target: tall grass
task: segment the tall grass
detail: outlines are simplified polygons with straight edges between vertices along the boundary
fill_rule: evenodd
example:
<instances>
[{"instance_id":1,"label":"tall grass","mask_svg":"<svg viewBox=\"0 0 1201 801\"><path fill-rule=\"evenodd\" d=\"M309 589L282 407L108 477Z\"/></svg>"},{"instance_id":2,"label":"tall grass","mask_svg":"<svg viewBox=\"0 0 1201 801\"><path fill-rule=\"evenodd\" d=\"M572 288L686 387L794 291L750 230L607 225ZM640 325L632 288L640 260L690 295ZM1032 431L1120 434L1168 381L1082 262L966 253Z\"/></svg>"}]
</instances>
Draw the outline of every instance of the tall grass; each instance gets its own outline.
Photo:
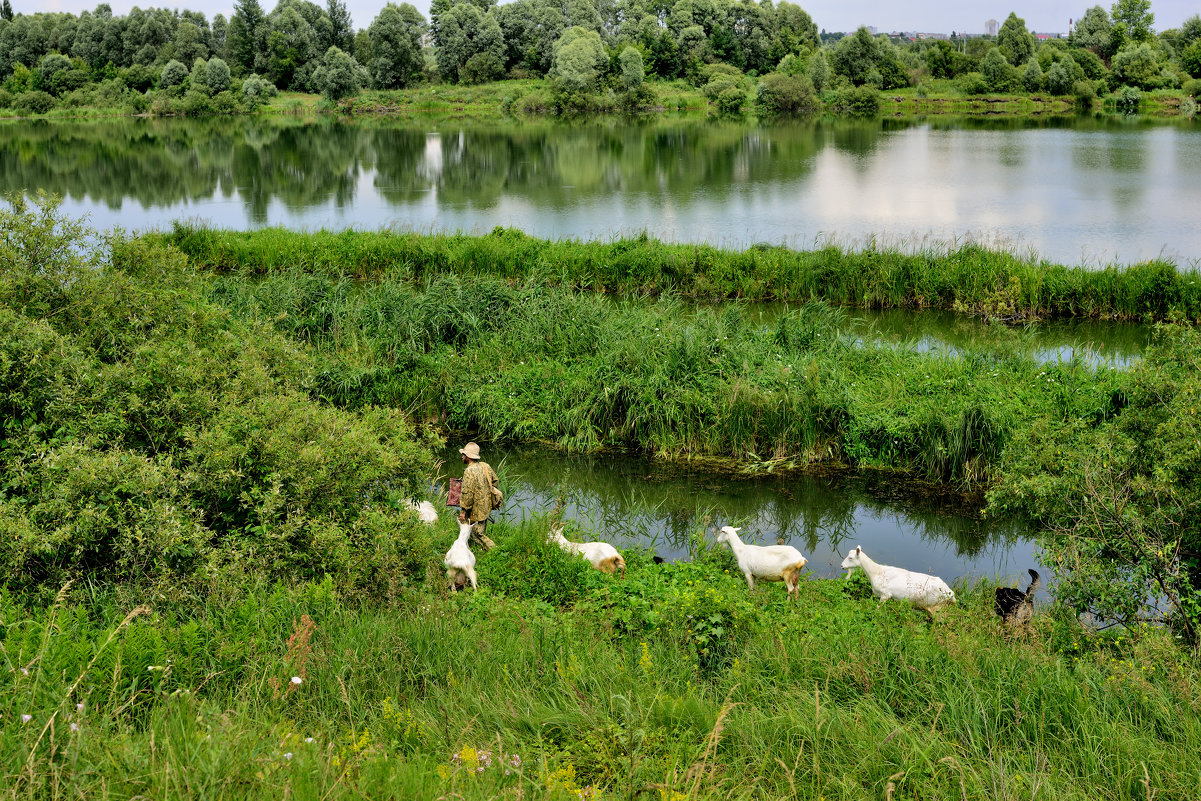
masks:
<instances>
[{"instance_id":1,"label":"tall grass","mask_svg":"<svg viewBox=\"0 0 1201 801\"><path fill-rule=\"evenodd\" d=\"M0 777L10 798L199 796L253 798L461 797L466 798L978 798L1025 799L1196 798L1201 776L1201 686L1195 665L1176 651L1162 630L1081 642L1074 623L1040 614L1025 634L1006 631L992 614L989 587L961 587L961 603L933 624L902 604L877 605L859 581L803 581L800 603L790 604L776 584L749 593L725 553L699 548L692 563L657 565L633 551L626 581L613 581L540 541L545 520L518 529L496 526L500 549L480 556L481 593L446 596L437 575L389 608L356 606L337 599L329 585L254 587L124 620L128 602L114 594L70 592L59 604L40 606L0 593L0 641L16 670L0 672ZM575 593L547 603L562 580L574 580ZM723 643L716 657L705 656L710 633ZM438 536L454 536L444 521Z\"/></svg>"},{"instance_id":2,"label":"tall grass","mask_svg":"<svg viewBox=\"0 0 1201 801\"><path fill-rule=\"evenodd\" d=\"M230 275L214 279L211 298L243 317L261 321L313 346L323 359L312 391L336 405L354 408L372 404L398 407L450 429L479 431L489 438L546 442L575 453L622 447L670 458L719 456L750 464L785 459L797 462L838 461L912 469L934 480L972 484L986 479L1016 429L1059 418L1099 419L1111 414L1126 374L1073 361L1041 366L1018 348L1022 336L1000 329L988 348L955 356L849 338L844 312L819 302L805 302L765 327L736 304L717 308L687 308L671 297L625 304L533 280L513 284L492 278L428 277L415 286L403 275L390 274L366 283L305 272L287 272L259 278Z\"/></svg>"},{"instance_id":3,"label":"tall grass","mask_svg":"<svg viewBox=\"0 0 1201 801\"><path fill-rule=\"evenodd\" d=\"M829 246L806 252L771 246L756 246L740 251L690 244L670 244L643 237L606 242L537 239L512 229L497 229L485 236L388 232L295 232L276 228L236 233L179 222L165 237L200 266L221 271L266 274L283 270L373 278L386 275L420 281L441 274L544 282L625 295L673 293L689 297L800 300L814 299L861 308L935 308L1022 319L1061 317L1160 321L1174 315L1201 321L1201 280L1195 270L1183 270L1167 260L1100 267L1059 265L975 245L928 247L914 252L870 246L857 250Z\"/></svg>"}]
</instances>

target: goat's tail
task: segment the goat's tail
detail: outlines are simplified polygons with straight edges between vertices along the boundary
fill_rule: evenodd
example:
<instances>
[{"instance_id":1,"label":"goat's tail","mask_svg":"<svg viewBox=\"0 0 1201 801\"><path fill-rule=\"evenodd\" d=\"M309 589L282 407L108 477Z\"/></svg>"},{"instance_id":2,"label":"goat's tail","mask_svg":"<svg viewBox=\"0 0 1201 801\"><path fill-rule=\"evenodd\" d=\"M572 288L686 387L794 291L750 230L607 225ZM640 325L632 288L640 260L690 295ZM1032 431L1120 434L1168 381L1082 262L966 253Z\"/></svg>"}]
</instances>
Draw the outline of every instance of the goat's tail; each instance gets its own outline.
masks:
<instances>
[{"instance_id":1,"label":"goat's tail","mask_svg":"<svg viewBox=\"0 0 1201 801\"><path fill-rule=\"evenodd\" d=\"M1034 571L1033 569L1029 569L1028 572L1031 577L1031 581L1025 593L1027 601L1030 601L1041 585L1041 578L1038 572Z\"/></svg>"},{"instance_id":2,"label":"goat's tail","mask_svg":"<svg viewBox=\"0 0 1201 801\"><path fill-rule=\"evenodd\" d=\"M621 578L625 579L626 565L625 561L622 556L618 555L612 559L616 570L620 570Z\"/></svg>"}]
</instances>

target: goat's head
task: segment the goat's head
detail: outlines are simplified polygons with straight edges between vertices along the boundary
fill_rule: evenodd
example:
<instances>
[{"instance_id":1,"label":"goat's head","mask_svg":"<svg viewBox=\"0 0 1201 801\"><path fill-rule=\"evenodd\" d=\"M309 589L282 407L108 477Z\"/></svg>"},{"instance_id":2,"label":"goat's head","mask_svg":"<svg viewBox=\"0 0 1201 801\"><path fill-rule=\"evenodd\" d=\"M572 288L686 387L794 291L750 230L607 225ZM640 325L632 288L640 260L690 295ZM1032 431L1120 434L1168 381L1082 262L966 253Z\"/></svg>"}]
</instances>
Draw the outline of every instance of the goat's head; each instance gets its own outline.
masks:
<instances>
[{"instance_id":1,"label":"goat's head","mask_svg":"<svg viewBox=\"0 0 1201 801\"><path fill-rule=\"evenodd\" d=\"M473 524L470 522L459 522L459 536L469 536Z\"/></svg>"},{"instance_id":2,"label":"goat's head","mask_svg":"<svg viewBox=\"0 0 1201 801\"><path fill-rule=\"evenodd\" d=\"M561 543L565 541L563 533L563 528L560 524L551 528L547 535L547 543Z\"/></svg>"},{"instance_id":3,"label":"goat's head","mask_svg":"<svg viewBox=\"0 0 1201 801\"><path fill-rule=\"evenodd\" d=\"M741 529L729 526L723 526L715 539L719 543L732 543Z\"/></svg>"},{"instance_id":4,"label":"goat's head","mask_svg":"<svg viewBox=\"0 0 1201 801\"><path fill-rule=\"evenodd\" d=\"M863 552L861 546L856 546L841 563L841 569L851 569L860 565Z\"/></svg>"}]
</instances>

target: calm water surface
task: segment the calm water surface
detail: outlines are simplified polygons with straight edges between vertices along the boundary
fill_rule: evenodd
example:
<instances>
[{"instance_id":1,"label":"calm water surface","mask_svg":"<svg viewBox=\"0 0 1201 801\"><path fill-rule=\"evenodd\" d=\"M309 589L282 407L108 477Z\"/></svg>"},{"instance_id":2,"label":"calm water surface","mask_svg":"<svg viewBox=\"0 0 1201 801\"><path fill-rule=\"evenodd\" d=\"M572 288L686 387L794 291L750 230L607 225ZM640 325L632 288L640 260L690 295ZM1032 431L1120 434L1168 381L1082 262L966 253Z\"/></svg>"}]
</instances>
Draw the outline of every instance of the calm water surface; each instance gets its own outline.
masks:
<instances>
[{"instance_id":1,"label":"calm water surface","mask_svg":"<svg viewBox=\"0 0 1201 801\"><path fill-rule=\"evenodd\" d=\"M1167 124L1092 117L993 121L811 121L773 127L703 120L571 125L547 123L415 127L378 119L359 121L280 119L123 120L80 123L12 122L0 123L0 190L43 189L65 195L71 213L89 213L95 226L146 229L188 217L235 229L262 226L485 231L501 224L551 238L607 238L644 230L659 238L740 247L759 241L805 248L830 241L854 248L870 241L912 247L977 240L1068 264L1129 263L1162 255L1190 267L1201 257L1201 127L1186 121Z\"/></svg>"},{"instance_id":2,"label":"calm water surface","mask_svg":"<svg viewBox=\"0 0 1201 801\"><path fill-rule=\"evenodd\" d=\"M740 477L669 465L630 455L567 456L535 447L484 443L484 457L498 472L507 489L504 516L514 520L544 516L561 504L563 519L576 522L581 531L619 546L647 545L668 560L688 559L688 535L701 528L711 540L721 525L743 526L743 540L760 544L790 543L809 559L807 569L819 577L841 576L840 559L857 544L876 560L942 576L948 580L986 576L1026 580L1025 569L1036 566L1033 543L1010 523L982 519L979 510L954 498L939 499L898 481L896 475L880 472ZM456 446L445 453L446 472L454 477L463 473Z\"/></svg>"}]
</instances>

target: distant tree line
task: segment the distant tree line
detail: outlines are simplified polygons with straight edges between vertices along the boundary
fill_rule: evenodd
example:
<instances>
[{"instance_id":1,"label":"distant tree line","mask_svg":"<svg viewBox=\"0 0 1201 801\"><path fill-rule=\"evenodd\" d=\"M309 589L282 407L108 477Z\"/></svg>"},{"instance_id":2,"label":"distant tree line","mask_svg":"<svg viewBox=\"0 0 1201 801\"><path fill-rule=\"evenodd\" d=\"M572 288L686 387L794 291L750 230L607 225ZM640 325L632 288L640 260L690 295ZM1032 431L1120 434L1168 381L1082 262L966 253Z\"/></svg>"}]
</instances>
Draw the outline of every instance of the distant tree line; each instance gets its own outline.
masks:
<instances>
[{"instance_id":1,"label":"distant tree line","mask_svg":"<svg viewBox=\"0 0 1201 801\"><path fill-rule=\"evenodd\" d=\"M848 34L820 32L806 10L785 0L522 0L497 5L495 0L433 0L428 20L409 3L387 3L367 27L355 30L344 0L327 0L324 8L308 0L282 0L268 13L258 0L236 0L232 17L149 7L116 17L107 3L85 13L13 13L10 0L1 0L0 19L0 105L41 112L58 105L131 104L135 110L222 111L257 105L277 90L320 92L334 101L364 89L398 89L428 82L481 83L508 77L547 77L560 105L583 104L598 92L613 92L636 103L647 98L646 78L689 80L722 108L737 108L753 95L768 110L799 111L816 105L818 93L837 91L849 107L868 99L854 90L889 90L949 79L964 94L1023 91L1086 95L1116 90L1194 89L1201 72L1201 16L1194 15L1179 28L1155 34L1149 0L1118 0L1108 12L1099 5L1085 11L1069 38L1037 42L1022 19L1011 13L996 36L910 42L872 35L865 27Z\"/></svg>"}]
</instances>

